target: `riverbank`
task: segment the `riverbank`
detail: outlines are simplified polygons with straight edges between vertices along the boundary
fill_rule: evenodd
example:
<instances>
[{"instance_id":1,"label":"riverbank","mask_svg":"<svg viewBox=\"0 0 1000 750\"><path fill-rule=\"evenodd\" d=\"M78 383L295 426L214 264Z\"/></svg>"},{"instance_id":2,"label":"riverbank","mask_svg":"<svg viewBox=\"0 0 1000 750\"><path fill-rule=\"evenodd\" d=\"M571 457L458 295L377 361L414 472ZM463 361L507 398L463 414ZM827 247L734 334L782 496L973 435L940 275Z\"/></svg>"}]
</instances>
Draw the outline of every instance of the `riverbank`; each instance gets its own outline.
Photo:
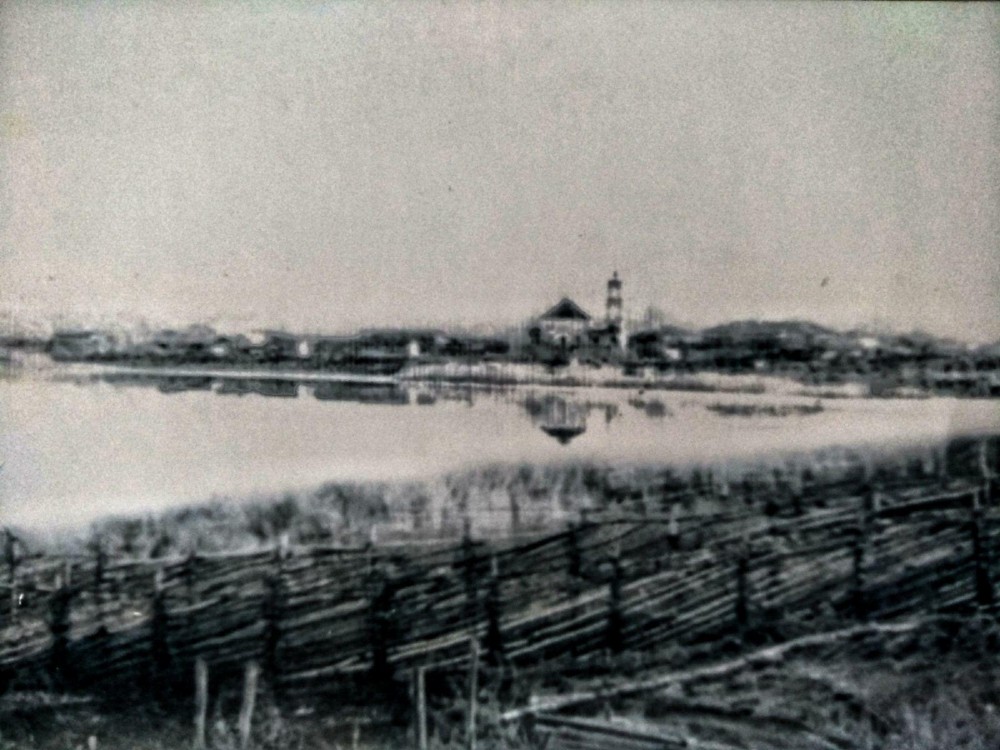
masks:
<instances>
[{"instance_id":1,"label":"riverbank","mask_svg":"<svg viewBox=\"0 0 1000 750\"><path fill-rule=\"evenodd\" d=\"M238 496L219 496L206 501L186 503L158 512L118 512L81 525L13 528L30 551L47 554L90 554L97 548L109 555L135 559L203 553L229 553L273 548L281 540L298 547L324 543L356 548L372 544L419 544L455 541L468 534L482 539L549 533L596 515L623 514L628 517L652 517L673 511L701 514L732 504L796 503L816 494L859 487L864 481L899 482L922 481L944 473L973 476L981 471L981 461L995 462L1000 437L970 437L906 447L836 447L717 462L630 464L577 461L552 464L505 464L479 466L420 480L390 481L328 481L309 488Z\"/></svg>"},{"instance_id":2,"label":"riverbank","mask_svg":"<svg viewBox=\"0 0 1000 750\"><path fill-rule=\"evenodd\" d=\"M101 516L132 514L153 515L215 499L220 503L239 505L244 498L306 496L326 485L424 484L435 499L440 477L473 473L480 467L505 467L502 472L516 473L521 466L732 466L762 460L780 463L788 456L842 445L868 451L937 443L955 434L991 434L1000 429L1000 401L965 399L825 399L819 411L815 397L591 386L581 389L555 385L502 386L419 381L362 384L297 382L271 377L237 379L202 375L167 377L130 373L100 376L89 366L0 381L0 407L6 422L0 445L4 466L0 479L4 523L44 530L87 524Z\"/></svg>"}]
</instances>

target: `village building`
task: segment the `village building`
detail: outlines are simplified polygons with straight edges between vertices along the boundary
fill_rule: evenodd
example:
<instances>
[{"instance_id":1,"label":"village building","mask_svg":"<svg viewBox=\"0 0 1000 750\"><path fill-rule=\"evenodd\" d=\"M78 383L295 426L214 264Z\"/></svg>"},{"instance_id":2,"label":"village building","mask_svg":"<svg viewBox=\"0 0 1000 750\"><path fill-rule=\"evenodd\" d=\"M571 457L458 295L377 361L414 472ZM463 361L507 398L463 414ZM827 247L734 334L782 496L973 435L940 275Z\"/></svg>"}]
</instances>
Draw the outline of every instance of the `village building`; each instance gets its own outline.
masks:
<instances>
[{"instance_id":1,"label":"village building","mask_svg":"<svg viewBox=\"0 0 1000 750\"><path fill-rule=\"evenodd\" d=\"M530 331L531 341L537 345L547 345L564 352L576 352L598 354L607 354L625 348L626 339L623 312L622 283L616 270L607 284L606 312L603 320L594 318L572 299L565 297L536 319Z\"/></svg>"},{"instance_id":2,"label":"village building","mask_svg":"<svg viewBox=\"0 0 1000 750\"><path fill-rule=\"evenodd\" d=\"M536 325L538 342L552 345L565 350L579 348L586 340L586 335L591 326L592 318L579 305L569 298L563 298L555 305L539 317Z\"/></svg>"},{"instance_id":3,"label":"village building","mask_svg":"<svg viewBox=\"0 0 1000 750\"><path fill-rule=\"evenodd\" d=\"M309 342L302 337L282 330L255 330L249 336L250 354L253 359L266 363L273 363L308 358L311 353Z\"/></svg>"},{"instance_id":4,"label":"village building","mask_svg":"<svg viewBox=\"0 0 1000 750\"><path fill-rule=\"evenodd\" d=\"M109 356L115 349L116 342L110 334L101 331L89 330L59 330L54 333L48 348L50 356L56 361L68 361L103 358Z\"/></svg>"}]
</instances>

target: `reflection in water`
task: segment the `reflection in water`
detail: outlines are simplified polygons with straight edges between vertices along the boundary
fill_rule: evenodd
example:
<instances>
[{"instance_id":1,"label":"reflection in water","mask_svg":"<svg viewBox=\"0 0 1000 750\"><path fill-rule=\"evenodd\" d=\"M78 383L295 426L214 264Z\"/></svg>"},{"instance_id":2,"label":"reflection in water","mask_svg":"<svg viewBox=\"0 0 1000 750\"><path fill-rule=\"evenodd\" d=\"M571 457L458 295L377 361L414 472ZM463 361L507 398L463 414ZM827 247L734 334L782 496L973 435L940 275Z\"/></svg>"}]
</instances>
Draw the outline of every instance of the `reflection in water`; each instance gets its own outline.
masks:
<instances>
[{"instance_id":1,"label":"reflection in water","mask_svg":"<svg viewBox=\"0 0 1000 750\"><path fill-rule=\"evenodd\" d=\"M586 424L575 426L551 424L541 426L542 431L556 439L561 444L566 445L574 438L586 431Z\"/></svg>"},{"instance_id":2,"label":"reflection in water","mask_svg":"<svg viewBox=\"0 0 1000 750\"><path fill-rule=\"evenodd\" d=\"M640 391L638 395L629 399L628 403L633 407L640 410L648 416L653 418L674 417L673 413L665 403L659 399L646 396Z\"/></svg>"},{"instance_id":3,"label":"reflection in water","mask_svg":"<svg viewBox=\"0 0 1000 750\"><path fill-rule=\"evenodd\" d=\"M530 393L523 401L523 405L533 424L537 425L542 431L553 437L561 444L565 445L586 431L588 418L592 411L596 411L603 416L604 423L608 425L621 416L619 404L605 401L594 401L550 394L539 397Z\"/></svg>"},{"instance_id":4,"label":"reflection in water","mask_svg":"<svg viewBox=\"0 0 1000 750\"><path fill-rule=\"evenodd\" d=\"M672 394L624 389L488 388L435 383L349 384L260 373L245 377L187 372L182 377L138 377L138 373L85 373L63 370L42 378L0 379L0 463L0 519L43 525L140 508L166 508L210 496L238 497L335 481L380 481L433 477L468 466L541 465L581 462L628 464L716 465L833 446L876 448L923 443L956 434L1000 431L1000 404L994 400L843 400L825 402L823 411L809 416L751 416L737 420L706 407L718 402L719 394ZM756 412L776 404L774 395L731 395L725 403L757 406ZM811 405L813 400L782 395L779 404Z\"/></svg>"},{"instance_id":5,"label":"reflection in water","mask_svg":"<svg viewBox=\"0 0 1000 750\"><path fill-rule=\"evenodd\" d=\"M378 385L326 382L316 384L313 389L313 395L317 400L326 401L340 401L371 404L402 405L409 404L408 393L403 389L395 385Z\"/></svg>"},{"instance_id":6,"label":"reflection in water","mask_svg":"<svg viewBox=\"0 0 1000 750\"><path fill-rule=\"evenodd\" d=\"M71 379L80 383L97 380L117 386L125 385L154 387L162 393L178 393L190 391L211 391L219 395L257 395L272 398L298 398L300 382L276 377L254 378L183 376L159 376L110 373L97 376L93 378ZM320 401L335 401L370 404L404 405L409 403L408 390L397 384L381 384L338 382L315 382L305 384L311 388L314 397ZM420 394L417 399L418 404L435 404L439 395ZM471 402L471 396L463 391L459 400Z\"/></svg>"},{"instance_id":7,"label":"reflection in water","mask_svg":"<svg viewBox=\"0 0 1000 750\"><path fill-rule=\"evenodd\" d=\"M158 379L156 384L159 391L163 393L175 393L195 390L196 391L206 391L211 389L212 385L212 379L204 377L192 377L178 376Z\"/></svg>"},{"instance_id":8,"label":"reflection in water","mask_svg":"<svg viewBox=\"0 0 1000 750\"><path fill-rule=\"evenodd\" d=\"M560 396L549 394L540 399L528 398L525 407L531 417L533 422L539 425L541 430L554 438L561 444L565 445L586 431L586 422L589 405L570 401Z\"/></svg>"},{"instance_id":9,"label":"reflection in water","mask_svg":"<svg viewBox=\"0 0 1000 750\"><path fill-rule=\"evenodd\" d=\"M215 392L221 395L236 395L241 396L249 394L256 394L268 397L291 398L298 398L298 382L277 379L219 379Z\"/></svg>"},{"instance_id":10,"label":"reflection in water","mask_svg":"<svg viewBox=\"0 0 1000 750\"><path fill-rule=\"evenodd\" d=\"M114 373L97 375L92 378L115 385L149 385L164 393L178 393L188 391L211 391L219 395L256 395L279 398L297 398L300 384L308 387L316 400L367 404L406 405L411 403L410 390L416 390L413 402L422 406L448 402L458 402L473 406L478 398L488 397L522 405L533 423L564 446L586 431L588 415L596 409L608 425L620 416L619 404L602 401L593 401L553 394L538 395L507 388L436 387L429 391L414 385L406 386L397 383L313 382L302 383L277 377L258 378L134 375ZM644 400L640 398L628 401L650 417L674 416L662 402L654 399Z\"/></svg>"},{"instance_id":11,"label":"reflection in water","mask_svg":"<svg viewBox=\"0 0 1000 750\"><path fill-rule=\"evenodd\" d=\"M233 379L227 379L221 381L215 391L219 395L234 395L241 396L255 392L250 381Z\"/></svg>"}]
</instances>

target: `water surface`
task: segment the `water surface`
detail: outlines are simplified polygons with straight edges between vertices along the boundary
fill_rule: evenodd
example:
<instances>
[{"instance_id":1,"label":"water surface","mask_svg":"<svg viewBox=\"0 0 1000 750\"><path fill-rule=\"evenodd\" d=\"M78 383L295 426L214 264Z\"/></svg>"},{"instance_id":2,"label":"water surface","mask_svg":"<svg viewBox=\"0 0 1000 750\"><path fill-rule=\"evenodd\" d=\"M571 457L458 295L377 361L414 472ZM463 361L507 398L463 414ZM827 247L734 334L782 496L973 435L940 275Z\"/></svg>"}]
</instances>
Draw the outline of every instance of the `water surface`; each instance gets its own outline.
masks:
<instances>
[{"instance_id":1,"label":"water surface","mask_svg":"<svg viewBox=\"0 0 1000 750\"><path fill-rule=\"evenodd\" d=\"M839 445L902 446L962 433L996 431L1000 426L1000 401L943 399L904 400L826 399L817 414L814 398L593 388L567 389L532 387L498 390L293 383L272 379L234 381L204 378L94 380L34 376L0 381L0 522L40 527L81 523L107 513L161 509L220 495L235 496L308 487L330 480L387 480L421 478L480 464L569 461L683 463L739 459Z\"/></svg>"}]
</instances>

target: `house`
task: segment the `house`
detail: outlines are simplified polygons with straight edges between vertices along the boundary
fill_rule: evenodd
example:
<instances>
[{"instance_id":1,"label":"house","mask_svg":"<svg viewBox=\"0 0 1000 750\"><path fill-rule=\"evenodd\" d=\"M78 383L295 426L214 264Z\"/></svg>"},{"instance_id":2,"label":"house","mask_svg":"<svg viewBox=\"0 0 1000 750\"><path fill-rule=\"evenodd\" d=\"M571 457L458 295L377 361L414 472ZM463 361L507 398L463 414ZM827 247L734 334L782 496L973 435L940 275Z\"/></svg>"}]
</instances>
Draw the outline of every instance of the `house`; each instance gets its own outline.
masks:
<instances>
[{"instance_id":1,"label":"house","mask_svg":"<svg viewBox=\"0 0 1000 750\"><path fill-rule=\"evenodd\" d=\"M587 342L591 349L602 351L608 351L619 348L619 344L621 331L619 325L610 322L609 324L602 326L590 328L587 333Z\"/></svg>"},{"instance_id":2,"label":"house","mask_svg":"<svg viewBox=\"0 0 1000 750\"><path fill-rule=\"evenodd\" d=\"M501 338L484 336L459 335L450 337L440 351L448 356L469 356L481 358L487 358L507 354L511 348L509 342Z\"/></svg>"},{"instance_id":3,"label":"house","mask_svg":"<svg viewBox=\"0 0 1000 750\"><path fill-rule=\"evenodd\" d=\"M70 361L96 359L108 356L114 351L115 343L111 335L104 332L91 330L59 330L54 333L48 347L50 356L56 361Z\"/></svg>"},{"instance_id":4,"label":"house","mask_svg":"<svg viewBox=\"0 0 1000 750\"><path fill-rule=\"evenodd\" d=\"M435 354L443 352L451 339L442 330L432 329L408 328L389 328L387 329L364 329L358 336L368 344L374 346L383 347L396 353L404 353L411 358Z\"/></svg>"},{"instance_id":5,"label":"house","mask_svg":"<svg viewBox=\"0 0 1000 750\"><path fill-rule=\"evenodd\" d=\"M628 351L634 357L640 360L667 362L677 362L686 358L685 354L690 344L699 342L689 332L673 326L662 325L657 327L647 328L633 332L628 338Z\"/></svg>"},{"instance_id":6,"label":"house","mask_svg":"<svg viewBox=\"0 0 1000 750\"><path fill-rule=\"evenodd\" d=\"M404 366L409 356L413 339L383 332L367 332L354 336L311 336L311 353L309 359L310 366L322 368L347 368L372 374L393 374Z\"/></svg>"},{"instance_id":7,"label":"house","mask_svg":"<svg viewBox=\"0 0 1000 750\"><path fill-rule=\"evenodd\" d=\"M208 352L212 360L223 361L227 361L245 358L247 353L251 347L250 341L245 335L239 334L234 335L217 335L208 347Z\"/></svg>"},{"instance_id":8,"label":"house","mask_svg":"<svg viewBox=\"0 0 1000 750\"><path fill-rule=\"evenodd\" d=\"M264 335L260 348L260 358L266 363L275 363L298 359L309 355L308 343L302 337L279 330L267 330L258 332Z\"/></svg>"},{"instance_id":9,"label":"house","mask_svg":"<svg viewBox=\"0 0 1000 750\"><path fill-rule=\"evenodd\" d=\"M202 362L211 361L213 357L212 349L217 337L213 329L203 326L192 326L183 330L165 329L157 332L146 342L136 349L136 354L161 362Z\"/></svg>"}]
</instances>

